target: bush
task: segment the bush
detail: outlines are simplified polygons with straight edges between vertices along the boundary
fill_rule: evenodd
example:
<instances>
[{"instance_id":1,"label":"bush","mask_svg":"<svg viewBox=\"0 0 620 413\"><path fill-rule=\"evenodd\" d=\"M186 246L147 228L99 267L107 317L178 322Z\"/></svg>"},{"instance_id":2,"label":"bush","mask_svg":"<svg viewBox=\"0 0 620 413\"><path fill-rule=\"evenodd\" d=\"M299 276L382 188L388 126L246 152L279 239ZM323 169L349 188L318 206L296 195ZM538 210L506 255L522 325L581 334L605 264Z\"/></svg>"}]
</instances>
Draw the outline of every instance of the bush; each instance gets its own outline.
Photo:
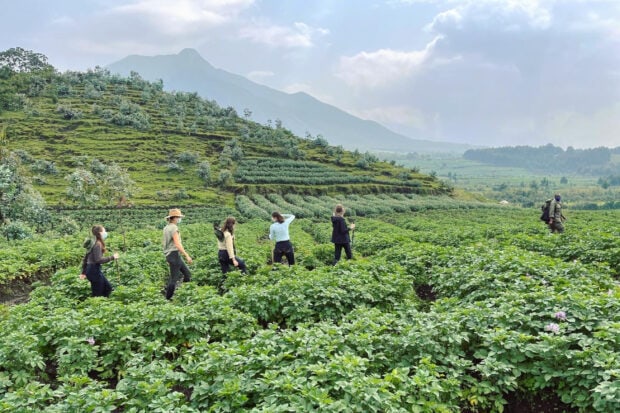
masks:
<instances>
[{"instance_id":1,"label":"bush","mask_svg":"<svg viewBox=\"0 0 620 413\"><path fill-rule=\"evenodd\" d=\"M4 237L8 240L18 240L27 239L32 237L33 232L24 222L20 221L14 221L2 227L2 233Z\"/></svg>"}]
</instances>

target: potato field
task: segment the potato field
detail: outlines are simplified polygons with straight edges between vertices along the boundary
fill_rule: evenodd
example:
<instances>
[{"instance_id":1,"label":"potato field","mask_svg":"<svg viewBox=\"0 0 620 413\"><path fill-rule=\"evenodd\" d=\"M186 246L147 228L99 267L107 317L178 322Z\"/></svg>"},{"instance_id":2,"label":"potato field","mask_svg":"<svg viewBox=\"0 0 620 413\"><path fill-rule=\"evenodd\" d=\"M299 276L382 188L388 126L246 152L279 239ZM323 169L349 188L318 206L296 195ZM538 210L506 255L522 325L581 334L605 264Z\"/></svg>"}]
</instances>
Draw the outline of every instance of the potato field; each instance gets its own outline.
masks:
<instances>
[{"instance_id":1,"label":"potato field","mask_svg":"<svg viewBox=\"0 0 620 413\"><path fill-rule=\"evenodd\" d=\"M0 306L0 412L572 412L620 412L620 212L610 211L567 211L566 233L550 235L535 209L506 208L410 195L350 195L345 200L315 195L237 195L235 206L217 215L213 208L187 208L180 228L185 248L194 259L191 282L180 285L170 303L162 294L169 270L161 250L161 230L166 210L129 212L120 226L116 211L67 212L86 225L78 234L4 242L0 251L0 288L8 292L15 281L35 283L27 303ZM91 298L89 282L79 279L83 240L91 223L101 223L109 229L108 250L121 253L120 261L102 265L115 290L109 298ZM232 213L237 216L236 247L249 268L247 276L234 271L224 278L220 271L212 222ZM297 264L291 267L270 263L273 243L268 240L269 214L275 208L298 215L290 226ZM341 201L349 208L346 219L354 219L353 260L343 259L334 267L330 217L334 203Z\"/></svg>"}]
</instances>

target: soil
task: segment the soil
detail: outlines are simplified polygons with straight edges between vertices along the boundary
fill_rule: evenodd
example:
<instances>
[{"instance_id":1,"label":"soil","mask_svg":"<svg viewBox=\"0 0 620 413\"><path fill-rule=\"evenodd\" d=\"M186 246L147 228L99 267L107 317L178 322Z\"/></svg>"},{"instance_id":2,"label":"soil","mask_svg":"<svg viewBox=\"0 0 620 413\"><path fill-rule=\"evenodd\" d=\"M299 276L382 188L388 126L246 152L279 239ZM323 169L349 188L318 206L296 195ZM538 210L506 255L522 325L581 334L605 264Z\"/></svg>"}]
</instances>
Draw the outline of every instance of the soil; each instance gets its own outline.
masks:
<instances>
[{"instance_id":1,"label":"soil","mask_svg":"<svg viewBox=\"0 0 620 413\"><path fill-rule=\"evenodd\" d=\"M435 301L437 297L433 290L432 286L427 284L423 284L415 287L416 294L417 294L419 298L425 301Z\"/></svg>"},{"instance_id":2,"label":"soil","mask_svg":"<svg viewBox=\"0 0 620 413\"><path fill-rule=\"evenodd\" d=\"M514 392L506 395L505 399L509 402L505 407L504 413L575 413L579 410L570 406L562 402L558 396L551 390L544 390L533 397L530 395L526 395L518 392Z\"/></svg>"},{"instance_id":3,"label":"soil","mask_svg":"<svg viewBox=\"0 0 620 413\"><path fill-rule=\"evenodd\" d=\"M7 305L12 305L26 303L29 299L29 295L33 288L31 283L19 280L15 280L6 285L3 285L0 291L0 304Z\"/></svg>"}]
</instances>

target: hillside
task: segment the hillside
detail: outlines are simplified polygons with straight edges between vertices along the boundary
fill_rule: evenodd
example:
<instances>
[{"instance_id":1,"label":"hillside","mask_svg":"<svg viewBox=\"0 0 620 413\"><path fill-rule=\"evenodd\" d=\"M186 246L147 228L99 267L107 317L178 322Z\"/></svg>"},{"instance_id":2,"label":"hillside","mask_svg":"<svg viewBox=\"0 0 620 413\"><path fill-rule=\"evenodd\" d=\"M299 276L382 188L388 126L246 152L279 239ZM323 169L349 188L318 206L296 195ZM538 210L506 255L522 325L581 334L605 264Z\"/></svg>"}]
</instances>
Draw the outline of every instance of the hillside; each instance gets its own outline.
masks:
<instances>
[{"instance_id":1,"label":"hillside","mask_svg":"<svg viewBox=\"0 0 620 413\"><path fill-rule=\"evenodd\" d=\"M164 92L162 82L147 82L135 73L125 78L100 68L83 73L77 72L58 73L51 68L18 72L5 65L0 74L0 129L5 147L19 155L23 167L32 177L33 184L49 204L71 204L65 195L68 182L66 177L79 167L96 168L95 158L108 165L115 163L126 169L137 186L132 203L153 205L214 203L232 205L234 194L269 193L327 194L396 192L426 194L449 193L448 188L434 178L378 160L368 153L350 152L330 145L323 139L300 139L280 124L265 126L239 117L232 107L223 108L214 102L200 98L197 93Z\"/></svg>"},{"instance_id":2,"label":"hillside","mask_svg":"<svg viewBox=\"0 0 620 413\"><path fill-rule=\"evenodd\" d=\"M133 70L151 82L162 79L168 90L195 92L205 98L214 100L223 107L232 106L237 112L242 113L248 108L251 112L251 118L263 124L278 119L289 129L299 136L305 136L307 132L316 135L321 135L333 145L341 145L346 149L399 151L418 152L446 152L461 153L472 147L468 145L414 139L398 134L373 121L364 120L351 115L336 107L324 103L305 93L288 94L253 82L244 77L215 68L192 49L186 49L175 55L151 56L129 56L108 66L111 72L129 76Z\"/></svg>"}]
</instances>

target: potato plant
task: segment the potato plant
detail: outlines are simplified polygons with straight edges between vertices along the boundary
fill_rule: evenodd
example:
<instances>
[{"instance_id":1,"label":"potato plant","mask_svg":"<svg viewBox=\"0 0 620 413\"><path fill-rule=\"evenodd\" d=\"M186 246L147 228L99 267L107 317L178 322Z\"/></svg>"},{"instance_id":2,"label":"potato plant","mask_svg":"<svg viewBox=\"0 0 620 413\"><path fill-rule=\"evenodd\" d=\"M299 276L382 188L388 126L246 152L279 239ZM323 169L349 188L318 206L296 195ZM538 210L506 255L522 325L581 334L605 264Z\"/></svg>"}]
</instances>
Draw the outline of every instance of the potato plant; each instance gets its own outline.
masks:
<instances>
[{"instance_id":1,"label":"potato plant","mask_svg":"<svg viewBox=\"0 0 620 413\"><path fill-rule=\"evenodd\" d=\"M270 265L272 243L266 237L271 222L266 215L247 216L237 227L235 247L248 264L249 275L234 271L222 277L217 261L217 248L209 217L184 221L181 227L184 245L193 258L191 282L180 285L170 303L162 294L168 269L160 250L161 228L128 224L124 241L119 231L110 231L109 249L127 247L118 264L103 266L115 289L108 299L90 297L89 282L78 279L81 236L20 242L21 254L5 255L4 273L16 278L36 254L35 265L54 273L48 283L36 286L27 303L0 308L0 412L26 411L227 412L243 411L410 412L500 412L515 408L515 399L546 404L547 411L612 412L620 409L620 304L618 214L611 212L571 212L565 235L549 235L536 210L479 208L445 199L426 200L404 195L349 199L353 208L374 208L380 216L357 216L352 260L330 266L333 252L329 219L335 198L286 195L255 198L282 207L313 201L326 212L320 217L297 218L290 226L298 266ZM375 206L380 199L401 210ZM254 202L247 195L236 202Z\"/></svg>"}]
</instances>

